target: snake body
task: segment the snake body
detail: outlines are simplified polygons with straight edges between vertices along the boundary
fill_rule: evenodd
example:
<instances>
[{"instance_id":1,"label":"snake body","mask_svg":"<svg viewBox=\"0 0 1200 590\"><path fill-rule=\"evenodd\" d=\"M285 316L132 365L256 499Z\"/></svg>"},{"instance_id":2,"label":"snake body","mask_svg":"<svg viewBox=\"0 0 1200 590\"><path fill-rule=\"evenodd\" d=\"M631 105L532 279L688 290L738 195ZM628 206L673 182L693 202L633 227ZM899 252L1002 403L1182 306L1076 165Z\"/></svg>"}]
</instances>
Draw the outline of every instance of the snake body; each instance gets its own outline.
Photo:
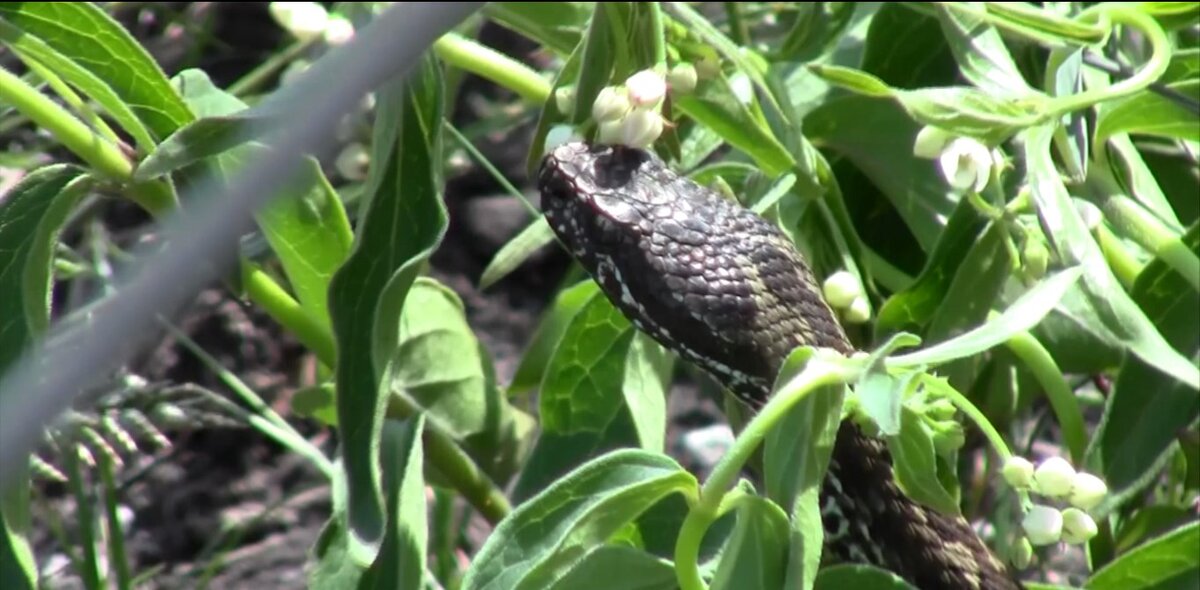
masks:
<instances>
[{"instance_id":1,"label":"snake body","mask_svg":"<svg viewBox=\"0 0 1200 590\"><path fill-rule=\"evenodd\" d=\"M672 170L653 153L624 146L605 146L574 142L558 146L544 157L538 179L545 217L565 247L595 279L609 299L639 328L680 356L706 370L751 408L761 407L769 397L776 374L792 349L804 345L831 348L847 354L854 351L801 254L775 225ZM891 570L923 590L962 589L1007 590L1020 587L962 517L945 515L909 499L896 484L886 446L848 421L841 424L821 496L827 554L840 561L866 562Z\"/></svg>"}]
</instances>

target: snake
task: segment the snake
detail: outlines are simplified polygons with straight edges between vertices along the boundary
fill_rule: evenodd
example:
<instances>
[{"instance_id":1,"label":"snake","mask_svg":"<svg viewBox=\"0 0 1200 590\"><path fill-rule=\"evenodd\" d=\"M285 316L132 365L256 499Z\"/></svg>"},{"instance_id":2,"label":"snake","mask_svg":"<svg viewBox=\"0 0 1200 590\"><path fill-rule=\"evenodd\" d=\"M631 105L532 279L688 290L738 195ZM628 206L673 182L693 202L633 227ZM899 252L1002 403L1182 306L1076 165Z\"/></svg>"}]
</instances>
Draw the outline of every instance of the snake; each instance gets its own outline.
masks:
<instances>
[{"instance_id":1,"label":"snake","mask_svg":"<svg viewBox=\"0 0 1200 590\"><path fill-rule=\"evenodd\" d=\"M543 157L536 177L543 215L561 244L588 273L611 302L637 328L684 359L704 370L753 411L760 409L770 397L776 375L792 350L805 344L850 355L856 351L822 293L813 272L791 239L775 224L708 187L675 172L653 152L628 146L572 141L551 148ZM948 515L909 498L897 484L886 442L866 434L852 419L841 421L819 497L824 535L823 562L865 563L889 570L921 590L1008 590L1022 587L962 515Z\"/></svg>"}]
</instances>

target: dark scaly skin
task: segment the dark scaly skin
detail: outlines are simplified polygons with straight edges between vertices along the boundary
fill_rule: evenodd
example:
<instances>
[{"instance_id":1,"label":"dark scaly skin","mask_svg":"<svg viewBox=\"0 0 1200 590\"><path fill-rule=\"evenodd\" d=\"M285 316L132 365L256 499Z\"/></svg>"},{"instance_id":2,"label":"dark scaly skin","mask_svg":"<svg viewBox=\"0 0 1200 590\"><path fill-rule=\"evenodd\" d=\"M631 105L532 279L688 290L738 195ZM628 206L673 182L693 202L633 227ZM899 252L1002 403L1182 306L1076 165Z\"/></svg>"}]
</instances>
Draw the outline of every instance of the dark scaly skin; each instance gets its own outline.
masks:
<instances>
[{"instance_id":1,"label":"dark scaly skin","mask_svg":"<svg viewBox=\"0 0 1200 590\"><path fill-rule=\"evenodd\" d=\"M803 344L830 348L849 354L854 350L822 296L814 276L792 243L773 224L673 171L652 153L626 147L570 143L555 148L543 161L538 179L546 218L566 248L591 273L608 297L635 325L684 358L707 370L750 407L761 407L770 394L775 375L791 350ZM826 533L826 552L841 560L871 563L895 572L923 590L1004 590L1020 588L963 518L944 515L910 500L895 484L886 446L848 422L842 424L822 493L822 511Z\"/></svg>"}]
</instances>

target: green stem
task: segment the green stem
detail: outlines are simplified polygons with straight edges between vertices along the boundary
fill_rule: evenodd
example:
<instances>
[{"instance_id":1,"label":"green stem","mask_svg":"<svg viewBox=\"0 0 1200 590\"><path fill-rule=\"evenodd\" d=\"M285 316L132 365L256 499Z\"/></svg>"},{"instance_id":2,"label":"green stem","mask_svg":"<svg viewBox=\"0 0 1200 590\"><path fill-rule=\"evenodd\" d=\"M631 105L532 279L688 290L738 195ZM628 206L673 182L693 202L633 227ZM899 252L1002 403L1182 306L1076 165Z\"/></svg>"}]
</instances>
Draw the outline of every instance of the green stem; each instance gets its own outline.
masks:
<instances>
[{"instance_id":1,"label":"green stem","mask_svg":"<svg viewBox=\"0 0 1200 590\"><path fill-rule=\"evenodd\" d=\"M1077 465L1082 463L1087 444L1087 435L1078 401L1052 356L1040 342L1028 332L1022 332L1009 340L1006 345L1028 368L1042 387L1061 427L1064 439L1072 458Z\"/></svg>"},{"instance_id":2,"label":"green stem","mask_svg":"<svg viewBox=\"0 0 1200 590\"><path fill-rule=\"evenodd\" d=\"M248 296L275 320L291 332L303 344L327 367L336 366L336 345L330 328L321 324L303 309L301 305L277 282L269 275L255 265L243 259L242 264L242 284Z\"/></svg>"},{"instance_id":3,"label":"green stem","mask_svg":"<svg viewBox=\"0 0 1200 590\"><path fill-rule=\"evenodd\" d=\"M18 54L29 69L43 79L52 90L69 106L82 117L87 125L98 132L114 145L118 144L120 140L116 134L95 111L88 106L71 87L67 84L54 72L35 59L25 54Z\"/></svg>"},{"instance_id":4,"label":"green stem","mask_svg":"<svg viewBox=\"0 0 1200 590\"><path fill-rule=\"evenodd\" d=\"M1171 53L1170 43L1166 34L1154 19L1133 8L1116 4L1097 4L1080 14L1077 20L1084 22L1094 22L1106 28L1116 24L1131 26L1139 30L1150 44L1151 54L1146 63L1133 75L1108 87L1085 91L1079 94L1054 98L1050 103L1051 118L1056 119L1063 114L1090 107L1101 102L1113 100L1134 94L1145 89L1160 78L1167 68Z\"/></svg>"},{"instance_id":5,"label":"green stem","mask_svg":"<svg viewBox=\"0 0 1200 590\"><path fill-rule=\"evenodd\" d=\"M851 382L861 371L861 361L839 362L826 357L813 356L802 371L783 386L748 424L702 486L699 498L686 517L681 528L674 555L677 577L681 590L704 590L705 586L699 572L698 558L700 545L706 531L720 515L722 508L729 509L724 500L745 465L770 431L781 421L794 406L809 394L824 386Z\"/></svg>"},{"instance_id":6,"label":"green stem","mask_svg":"<svg viewBox=\"0 0 1200 590\"><path fill-rule=\"evenodd\" d=\"M1114 195L1099 204L1104 215L1117 229L1162 260L1165 264L1185 278L1194 290L1200 291L1200 260L1188 247L1182 239L1130 198L1122 195Z\"/></svg>"},{"instance_id":7,"label":"green stem","mask_svg":"<svg viewBox=\"0 0 1200 590\"><path fill-rule=\"evenodd\" d=\"M551 85L535 71L520 63L483 45L454 33L446 33L434 43L433 48L439 57L451 65L476 74L513 91L525 100L537 104L542 104L550 97Z\"/></svg>"},{"instance_id":8,"label":"green stem","mask_svg":"<svg viewBox=\"0 0 1200 590\"><path fill-rule=\"evenodd\" d=\"M108 531L107 537L109 556L109 565L116 573L116 585L119 590L128 590L133 587L124 540L126 532L122 528L118 511L118 491L115 475L115 465L107 453L98 453L98 470L103 487Z\"/></svg>"},{"instance_id":9,"label":"green stem","mask_svg":"<svg viewBox=\"0 0 1200 590\"><path fill-rule=\"evenodd\" d=\"M236 81L227 88L226 92L243 99L250 93L255 91L280 70L290 62L299 56L313 44L315 40L297 41L282 51L273 55L253 70Z\"/></svg>"},{"instance_id":10,"label":"green stem","mask_svg":"<svg viewBox=\"0 0 1200 590\"><path fill-rule=\"evenodd\" d=\"M973 403L951 386L925 373L921 378L926 385L948 399L973 422L978 426L996 452L1003 463L1012 457L1012 453L1001 435L986 417Z\"/></svg>"},{"instance_id":11,"label":"green stem","mask_svg":"<svg viewBox=\"0 0 1200 590\"><path fill-rule=\"evenodd\" d=\"M1127 290L1131 290L1138 276L1144 268L1126 249L1120 238L1113 233L1105 223L1100 223L1093 231L1096 241L1113 273Z\"/></svg>"},{"instance_id":12,"label":"green stem","mask_svg":"<svg viewBox=\"0 0 1200 590\"><path fill-rule=\"evenodd\" d=\"M664 75L666 72L667 56L666 47L664 21L662 11L661 3L655 2L647 4L647 10L650 21L650 39L652 44L651 48L655 66L662 66Z\"/></svg>"},{"instance_id":13,"label":"green stem","mask_svg":"<svg viewBox=\"0 0 1200 590\"><path fill-rule=\"evenodd\" d=\"M442 476L446 477L454 488L463 494L464 498L494 526L512 511L505 495L459 446L453 440L435 420L427 420L423 436L427 458ZM418 408L402 395L390 395L386 416L391 419L404 419L416 414Z\"/></svg>"},{"instance_id":14,"label":"green stem","mask_svg":"<svg viewBox=\"0 0 1200 590\"><path fill-rule=\"evenodd\" d=\"M118 148L59 105L7 70L0 66L0 102L8 102L37 125L48 131L59 141L98 172L100 176L122 183L130 183L133 165ZM173 209L175 200L170 186L161 181L128 184L128 193L131 199L153 214L157 215Z\"/></svg>"},{"instance_id":15,"label":"green stem","mask_svg":"<svg viewBox=\"0 0 1200 590\"><path fill-rule=\"evenodd\" d=\"M63 458L69 481L69 486L76 502L76 521L78 525L78 542L82 552L81 563L75 563L77 572L82 579L84 586L90 590L100 590L102 586L96 549L96 536L92 497L88 492L84 480L85 474L80 465L81 461L79 453L85 448L82 443L68 442L65 446Z\"/></svg>"},{"instance_id":16,"label":"green stem","mask_svg":"<svg viewBox=\"0 0 1200 590\"><path fill-rule=\"evenodd\" d=\"M729 27L729 36L738 46L746 46L749 36L748 30L741 13L741 5L736 2L727 2L723 4L727 16Z\"/></svg>"}]
</instances>

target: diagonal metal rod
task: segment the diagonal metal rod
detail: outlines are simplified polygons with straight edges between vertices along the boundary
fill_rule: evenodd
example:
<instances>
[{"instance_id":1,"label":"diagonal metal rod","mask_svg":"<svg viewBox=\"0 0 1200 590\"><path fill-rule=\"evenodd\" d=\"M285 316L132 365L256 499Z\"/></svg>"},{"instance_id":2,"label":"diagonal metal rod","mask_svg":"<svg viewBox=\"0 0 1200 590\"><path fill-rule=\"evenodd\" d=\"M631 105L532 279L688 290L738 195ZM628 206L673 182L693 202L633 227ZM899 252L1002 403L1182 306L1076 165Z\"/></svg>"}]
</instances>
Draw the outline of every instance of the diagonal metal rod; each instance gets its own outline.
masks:
<instances>
[{"instance_id":1,"label":"diagonal metal rod","mask_svg":"<svg viewBox=\"0 0 1200 590\"><path fill-rule=\"evenodd\" d=\"M271 120L285 123L265 142L272 148L263 159L239 173L223 192L213 177L190 190L189 210L166 221L163 235L165 246L155 254L143 253L145 263L133 270L116 292L95 306L82 319L57 326L0 380L0 489L7 489L36 446L44 426L68 406L78 393L134 355L156 329L157 317L177 311L201 289L234 264L239 237L251 228L251 214L269 200L296 170L302 155L331 151L333 128L342 115L352 110L366 93L398 75L405 75L436 39L479 8L484 3L398 3L358 33L352 42L325 55L307 74L270 102Z\"/></svg>"}]
</instances>

